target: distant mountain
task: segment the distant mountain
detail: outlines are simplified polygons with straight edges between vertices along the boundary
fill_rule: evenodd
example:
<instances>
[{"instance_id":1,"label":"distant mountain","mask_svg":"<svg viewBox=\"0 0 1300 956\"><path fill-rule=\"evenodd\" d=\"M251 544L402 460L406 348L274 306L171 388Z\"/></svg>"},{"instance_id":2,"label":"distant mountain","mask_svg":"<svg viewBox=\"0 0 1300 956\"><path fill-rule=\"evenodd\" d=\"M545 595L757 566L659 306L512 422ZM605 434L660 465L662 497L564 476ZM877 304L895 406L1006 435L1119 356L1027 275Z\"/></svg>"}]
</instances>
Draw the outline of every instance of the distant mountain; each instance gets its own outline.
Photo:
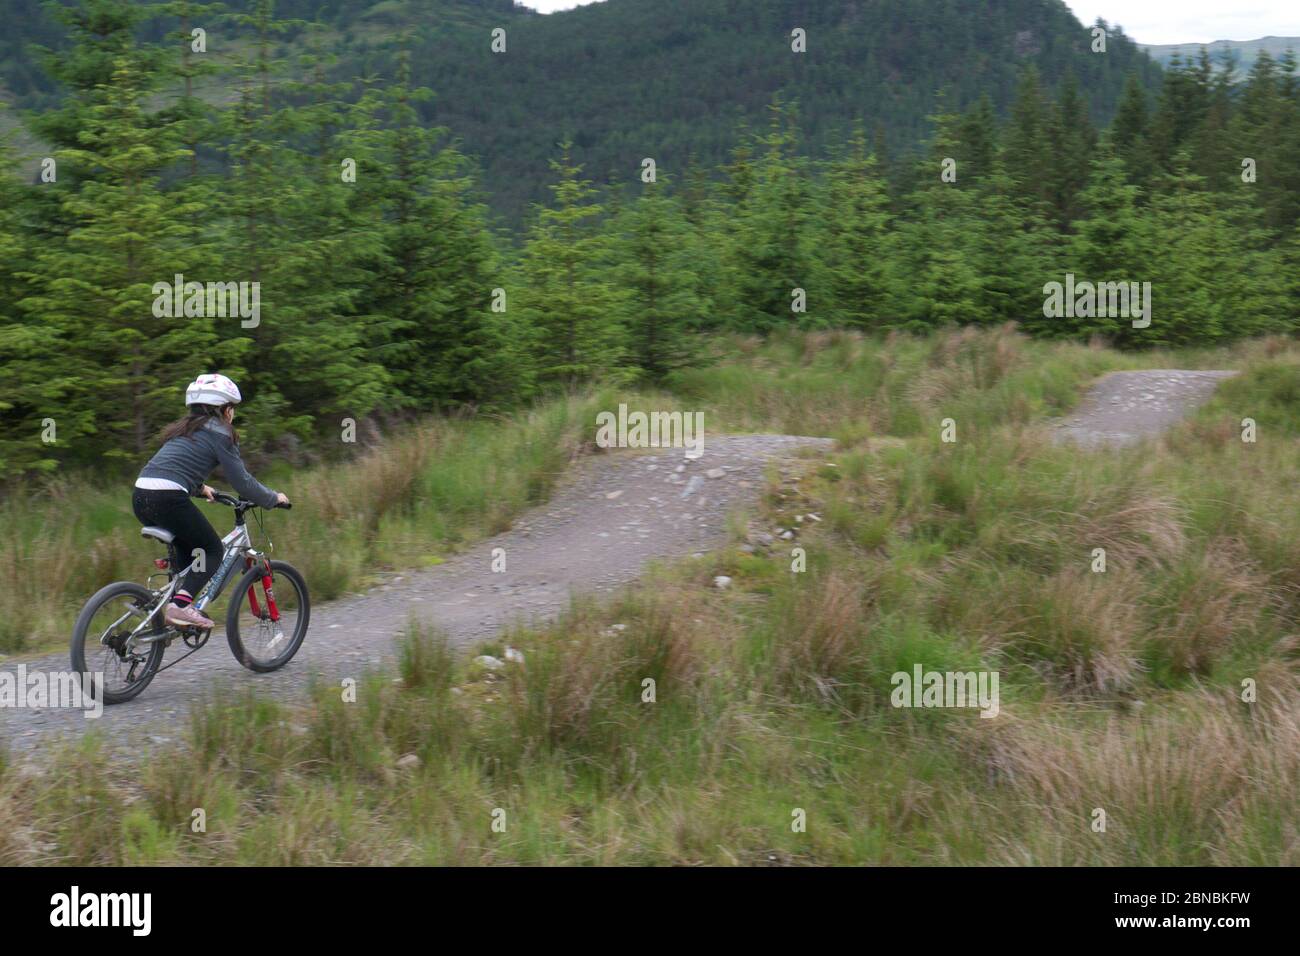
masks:
<instances>
[{"instance_id":1,"label":"distant mountain","mask_svg":"<svg viewBox=\"0 0 1300 956\"><path fill-rule=\"evenodd\" d=\"M1291 49L1300 55L1300 37L1279 37L1270 36L1246 41L1219 40L1204 44L1193 43L1153 45L1139 44L1151 57L1166 68L1176 55L1185 60L1198 57L1201 49L1205 47L1216 67L1222 69L1227 60L1237 61L1239 71L1243 73L1249 70L1260 53L1267 51L1275 60Z\"/></svg>"},{"instance_id":2,"label":"distant mountain","mask_svg":"<svg viewBox=\"0 0 1300 956\"><path fill-rule=\"evenodd\" d=\"M508 24L508 53L491 55L486 38L468 47L428 46L414 57L416 79L437 91L428 118L451 128L482 161L496 206L511 214L547 196L545 161L560 138L571 136L590 177L627 179L649 155L670 175L679 175L690 160L712 165L726 161L739 123L762 129L774 95L798 102L801 123L814 153L841 139L855 122L881 134L895 156L909 152L930 132L940 90L948 91L947 109L963 109L987 94L1000 113L1010 107L1021 67L1033 64L1053 89L1070 73L1078 80L1096 122L1109 122L1131 69L1149 86L1159 85L1162 70L1121 33L1113 35L1106 55L1091 53L1091 34L1060 0L987 0L978 4L955 0L607 0L601 3ZM791 30L807 30L807 54L791 52ZM363 60L368 68L382 69L393 54L376 52Z\"/></svg>"},{"instance_id":3,"label":"distant mountain","mask_svg":"<svg viewBox=\"0 0 1300 956\"><path fill-rule=\"evenodd\" d=\"M1019 71L1034 65L1050 89L1070 74L1077 80L1095 122L1109 122L1131 70L1149 87L1159 85L1162 69L1117 29L1104 55L1091 52L1091 33L1060 0L717 0L613 0L543 17L505 0L279 0L276 15L326 24L339 78L391 74L400 48L409 45L415 82L432 87L437 97L423 107L427 121L447 126L484 168L486 190L498 212L514 220L530 203L545 199L556 142L572 137L576 157L593 180L626 179L651 155L668 176L679 175L690 161L712 166L726 160L740 124L763 129L774 96L797 102L800 124L814 153L841 139L857 122L882 139L894 155L907 154L928 134L943 90L945 109L962 110L986 94L1003 114L1013 99ZM57 46L59 33L36 0L0 0L0 20L9 26L0 43L0 79L25 107L43 107L57 95L30 56L29 40ZM491 29L506 29L506 53L491 50ZM792 52L791 32L806 30L807 53ZM248 11L256 0L226 0L227 9ZM209 42L217 50L230 43L220 35ZM277 53L292 53L292 33Z\"/></svg>"}]
</instances>

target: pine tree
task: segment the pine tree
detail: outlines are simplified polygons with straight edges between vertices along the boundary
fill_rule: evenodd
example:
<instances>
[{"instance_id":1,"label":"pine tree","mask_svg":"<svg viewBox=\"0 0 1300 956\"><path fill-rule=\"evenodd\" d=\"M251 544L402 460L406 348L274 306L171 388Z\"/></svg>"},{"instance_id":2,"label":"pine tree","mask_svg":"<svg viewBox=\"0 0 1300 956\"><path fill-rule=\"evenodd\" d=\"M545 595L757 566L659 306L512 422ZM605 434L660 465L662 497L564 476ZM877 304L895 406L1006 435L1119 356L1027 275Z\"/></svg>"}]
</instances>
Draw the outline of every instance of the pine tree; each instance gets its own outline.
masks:
<instances>
[{"instance_id":1,"label":"pine tree","mask_svg":"<svg viewBox=\"0 0 1300 956\"><path fill-rule=\"evenodd\" d=\"M975 107L963 116L959 127L960 154L959 158L962 180L969 184L977 184L992 173L998 149L997 139L998 123L992 101L985 93Z\"/></svg>"},{"instance_id":2,"label":"pine tree","mask_svg":"<svg viewBox=\"0 0 1300 956\"><path fill-rule=\"evenodd\" d=\"M1111 140L1117 152L1124 156L1141 145L1145 139L1148 131L1148 109L1146 93L1135 72L1129 72L1121 101L1111 128Z\"/></svg>"},{"instance_id":3,"label":"pine tree","mask_svg":"<svg viewBox=\"0 0 1300 956\"><path fill-rule=\"evenodd\" d=\"M195 94L195 80L214 75L216 68L205 54L196 51L193 32L200 24L214 21L223 6L218 3L199 3L192 0L166 0L153 8L155 15L173 17L178 28L166 38L167 49L175 51L166 60L180 87L179 98L171 113L180 124L182 142L189 151L186 174L191 181L199 177L200 153L204 147L213 145L216 133L216 110Z\"/></svg>"},{"instance_id":4,"label":"pine tree","mask_svg":"<svg viewBox=\"0 0 1300 956\"><path fill-rule=\"evenodd\" d=\"M629 357L653 382L661 381L668 373L689 363L696 356L697 346L687 337L691 327L697 324L702 304L696 293L698 279L695 271L689 227L678 203L663 194L664 182L646 184L644 193L616 222L622 240L616 251L618 284L625 293L626 317L624 323L629 335Z\"/></svg>"},{"instance_id":5,"label":"pine tree","mask_svg":"<svg viewBox=\"0 0 1300 956\"><path fill-rule=\"evenodd\" d=\"M1226 218L1215 197L1204 189L1204 179L1189 171L1190 153L1185 148L1175 158L1175 170L1159 188L1152 205L1154 233L1163 239L1154 246L1152 259L1153 305L1152 325L1143 336L1143 344L1178 346L1196 343L1214 344L1228 335L1234 322L1250 318L1237 315L1245 298L1245 249L1238 243L1239 233L1227 227Z\"/></svg>"},{"instance_id":6,"label":"pine tree","mask_svg":"<svg viewBox=\"0 0 1300 956\"><path fill-rule=\"evenodd\" d=\"M114 80L126 60L138 76L153 76L159 68L164 55L155 47L137 43L134 35L152 12L148 6L117 0L82 0L77 5L52 7L49 11L66 30L66 48L58 50L42 49L40 55L45 72L67 91L60 107L46 110L29 120L32 129L40 138L56 147L75 149L80 145L79 134L91 124L90 111L115 89ZM66 183L72 178L72 169L59 173Z\"/></svg>"},{"instance_id":7,"label":"pine tree","mask_svg":"<svg viewBox=\"0 0 1300 956\"><path fill-rule=\"evenodd\" d=\"M585 379L606 376L623 368L625 332L616 319L623 311L622 295L595 266L602 254L593 225L602 211L590 182L580 178L581 168L572 161L572 143L564 143L561 159L550 164L558 179L552 187L554 206L540 208L524 251L521 273L523 284L517 298L524 300L523 315L535 333L534 346L539 383L572 386Z\"/></svg>"},{"instance_id":8,"label":"pine tree","mask_svg":"<svg viewBox=\"0 0 1300 956\"><path fill-rule=\"evenodd\" d=\"M1172 169L1175 156L1203 121L1209 102L1212 71L1206 52L1203 47L1197 64L1185 62L1176 54L1167 69L1158 107L1149 138L1154 158L1160 169L1167 172Z\"/></svg>"},{"instance_id":9,"label":"pine tree","mask_svg":"<svg viewBox=\"0 0 1300 956\"><path fill-rule=\"evenodd\" d=\"M1191 137L1193 170L1204 179L1209 189L1220 192L1231 188L1239 181L1240 159L1233 147L1229 126L1231 121L1235 82L1235 75L1229 69L1214 78L1205 120Z\"/></svg>"},{"instance_id":10,"label":"pine tree","mask_svg":"<svg viewBox=\"0 0 1300 956\"><path fill-rule=\"evenodd\" d=\"M29 279L41 286L21 304L29 314L50 325L55 339L75 346L79 382L53 414L62 433L77 443L71 457L81 461L137 459L151 444L153 430L177 410L183 379L203 371L215 340L211 319L200 316L155 317L156 283L167 283L190 266L184 221L199 210L178 201L159 181L159 173L186 156L176 122L161 123L144 108L152 77L141 73L137 57L121 57L100 102L82 112L81 148L56 151L56 158L94 175L61 190L62 215L71 226L64 242L43 244Z\"/></svg>"},{"instance_id":11,"label":"pine tree","mask_svg":"<svg viewBox=\"0 0 1300 956\"><path fill-rule=\"evenodd\" d=\"M1055 218L1063 231L1067 231L1079 212L1079 198L1089 179L1091 158L1096 142L1096 133L1088 117L1087 107L1079 93L1078 86L1072 74L1068 74L1063 85L1051 126L1052 152L1050 166L1052 173L1049 190Z\"/></svg>"},{"instance_id":12,"label":"pine tree","mask_svg":"<svg viewBox=\"0 0 1300 956\"><path fill-rule=\"evenodd\" d=\"M1229 271L1217 278L1230 307L1224 318L1224 328L1229 337L1295 333L1300 315L1300 252L1294 228L1290 237L1280 236L1266 225L1267 210L1259 190L1239 181L1223 192L1211 191L1207 198L1227 243L1221 267Z\"/></svg>"},{"instance_id":13,"label":"pine tree","mask_svg":"<svg viewBox=\"0 0 1300 956\"><path fill-rule=\"evenodd\" d=\"M770 131L756 143L763 151L755 163L752 189L735 210L736 228L729 258L734 322L741 331L765 334L780 328L812 325L820 304L810 299L805 313L795 312L797 290L801 289L811 297L817 273L808 245L808 218L811 199L806 163L798 154L794 114L778 100L770 109Z\"/></svg>"},{"instance_id":14,"label":"pine tree","mask_svg":"<svg viewBox=\"0 0 1300 956\"><path fill-rule=\"evenodd\" d=\"M31 186L25 189L9 171L13 168L12 154L0 140L0 481L31 471L50 471L58 465L57 450L78 433L70 421L64 431L55 430L53 445L43 441L43 422L66 403L80 370L80 359L57 329L20 309L18 304L29 295L30 282L19 275L25 261L23 218L31 213L35 204L30 201Z\"/></svg>"},{"instance_id":15,"label":"pine tree","mask_svg":"<svg viewBox=\"0 0 1300 956\"><path fill-rule=\"evenodd\" d=\"M266 280L283 247L291 244L277 220L283 200L279 185L283 178L276 162L287 153L287 132L270 107L271 76L277 65L269 54L271 37L278 28L272 17L270 0L257 0L252 12L234 18L234 22L251 32L254 42L252 54L241 57L233 69L238 98L220 114L220 134L225 142L229 172L220 206L226 216L220 271L222 280L257 284L262 301L274 304L275 295L267 296ZM222 337L236 360L223 364L222 371L242 383L245 428L240 432L246 444L256 447L288 432L306 436L314 426L309 416L292 419L288 401L278 391L282 371L272 360L274 321L248 325L241 321L227 322Z\"/></svg>"},{"instance_id":16,"label":"pine tree","mask_svg":"<svg viewBox=\"0 0 1300 956\"><path fill-rule=\"evenodd\" d=\"M1300 221L1269 255L1261 254L1256 256L1257 267L1254 273L1261 280L1251 284L1251 289L1266 299L1257 310L1261 317L1261 330L1294 336L1300 333Z\"/></svg>"},{"instance_id":17,"label":"pine tree","mask_svg":"<svg viewBox=\"0 0 1300 956\"><path fill-rule=\"evenodd\" d=\"M875 156L869 152L863 133L860 128L852 138L844 154L831 164L828 173L828 197L823 219L826 237L820 253L825 266L833 314L837 324L864 329L880 329L886 324L891 293L888 284L893 246L889 230L890 214L887 187L879 172Z\"/></svg>"},{"instance_id":18,"label":"pine tree","mask_svg":"<svg viewBox=\"0 0 1300 956\"><path fill-rule=\"evenodd\" d=\"M995 324L1017 321L1028 330L1039 328L1042 315L1042 286L1054 274L1060 236L1038 213L1036 207L1016 194L1013 184L999 164L995 166L980 185L975 196L978 212L966 226L967 242L972 254L978 290L975 298L977 321Z\"/></svg>"},{"instance_id":19,"label":"pine tree","mask_svg":"<svg viewBox=\"0 0 1300 956\"><path fill-rule=\"evenodd\" d=\"M484 208L472 199L473 178L468 161L450 146L442 145L446 130L421 127L415 105L429 98L429 90L410 90L408 57L401 55L396 80L385 89L370 91L357 107L355 125L366 133L347 136L348 149L359 157L359 178L350 212L365 234L377 229L379 242L363 261L369 280L357 309L373 318L372 354L390 372L397 407L429 409L471 405L501 407L528 395L532 383L522 347L523 328L513 320L508 297L501 311L493 311L494 289L504 286L497 255L484 219Z\"/></svg>"},{"instance_id":20,"label":"pine tree","mask_svg":"<svg viewBox=\"0 0 1300 956\"><path fill-rule=\"evenodd\" d=\"M921 219L915 228L914 258L909 270L920 301L911 312L913 327L918 323L929 329L950 325L979 322L982 317L980 309L981 291L973 238L968 226L976 220L974 190L960 185L960 181L948 184L936 182L925 190L920 199Z\"/></svg>"},{"instance_id":21,"label":"pine tree","mask_svg":"<svg viewBox=\"0 0 1300 956\"><path fill-rule=\"evenodd\" d=\"M1074 234L1068 245L1063 264L1066 272L1074 273L1077 282L1151 282L1150 250L1155 243L1137 206L1139 189L1128 182L1126 169L1108 141L1102 141L1093 163L1089 182L1081 197L1083 216L1074 223ZM1112 337L1118 344L1148 344L1160 333L1147 329L1133 329L1130 319L1116 316L1090 318L1077 316L1044 320L1058 323L1063 332L1085 338L1095 334ZM1066 276L1054 275L1051 281L1065 283Z\"/></svg>"},{"instance_id":22,"label":"pine tree","mask_svg":"<svg viewBox=\"0 0 1300 956\"><path fill-rule=\"evenodd\" d=\"M1050 121L1047 102L1041 88L1037 71L1029 66L1021 74L1009 122L1004 135L1003 166L1019 193L1029 200L1049 206L1052 199L1050 187L1051 179L1049 164Z\"/></svg>"},{"instance_id":23,"label":"pine tree","mask_svg":"<svg viewBox=\"0 0 1300 956\"><path fill-rule=\"evenodd\" d=\"M302 64L309 80L285 82L286 65L272 54L272 40L292 26L273 17L271 0L256 0L251 13L240 20L254 35L249 57L239 64L240 98L225 117L233 167L224 206L231 213L229 253L224 269L228 280L256 283L261 293L261 320L255 327L229 321L222 327L224 343L241 356L234 369L249 385L248 434L255 444L338 434L343 418L359 418L382 406L389 395L387 370L368 355L370 327L352 311L361 279L359 264L367 250L365 234L354 234L343 211L349 197L341 181L341 165L328 151L341 119L343 86L326 82L313 55Z\"/></svg>"}]
</instances>

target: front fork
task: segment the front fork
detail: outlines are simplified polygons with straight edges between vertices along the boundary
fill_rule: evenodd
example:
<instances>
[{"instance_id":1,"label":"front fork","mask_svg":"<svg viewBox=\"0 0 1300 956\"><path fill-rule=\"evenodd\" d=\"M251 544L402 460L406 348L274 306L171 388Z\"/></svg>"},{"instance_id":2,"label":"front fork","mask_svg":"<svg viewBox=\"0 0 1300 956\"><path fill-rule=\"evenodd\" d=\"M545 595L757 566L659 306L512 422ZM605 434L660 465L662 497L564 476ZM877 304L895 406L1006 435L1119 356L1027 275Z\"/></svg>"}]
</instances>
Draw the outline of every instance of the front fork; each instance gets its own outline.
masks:
<instances>
[{"instance_id":1,"label":"front fork","mask_svg":"<svg viewBox=\"0 0 1300 956\"><path fill-rule=\"evenodd\" d=\"M266 599L269 619L278 625L281 616L275 601L271 571L268 559L263 558L263 567L262 584ZM248 596L251 612L256 619L262 619L262 612L255 591L255 587L250 585L248 592ZM251 556L245 559L245 569L251 569L254 565L254 560Z\"/></svg>"}]
</instances>

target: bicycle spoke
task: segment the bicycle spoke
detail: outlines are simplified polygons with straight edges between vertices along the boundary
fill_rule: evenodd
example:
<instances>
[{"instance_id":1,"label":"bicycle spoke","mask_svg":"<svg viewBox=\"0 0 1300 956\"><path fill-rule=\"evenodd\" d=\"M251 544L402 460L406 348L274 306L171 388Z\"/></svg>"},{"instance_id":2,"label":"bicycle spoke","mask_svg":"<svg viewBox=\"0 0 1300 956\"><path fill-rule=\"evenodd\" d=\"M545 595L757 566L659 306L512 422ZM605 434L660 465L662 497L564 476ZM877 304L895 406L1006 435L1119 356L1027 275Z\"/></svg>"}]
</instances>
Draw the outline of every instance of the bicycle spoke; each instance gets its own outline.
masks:
<instances>
[{"instance_id":1,"label":"bicycle spoke","mask_svg":"<svg viewBox=\"0 0 1300 956\"><path fill-rule=\"evenodd\" d=\"M87 669L102 675L98 682L107 693L122 693L147 676L147 663L153 651L152 645L135 646L132 640L136 632L147 626L155 610L154 606L141 603L139 599L128 599L124 601L106 601L91 618L84 632L82 655ZM102 625L95 622L99 617L105 621Z\"/></svg>"},{"instance_id":2,"label":"bicycle spoke","mask_svg":"<svg viewBox=\"0 0 1300 956\"><path fill-rule=\"evenodd\" d=\"M293 580L286 576L278 576L273 579L271 590L275 597L279 621L270 620L271 603L260 581L254 584L249 592L243 596L244 605L241 614L242 619L240 640L246 656L259 664L270 665L289 649L294 635L297 631L302 602L302 596Z\"/></svg>"}]
</instances>

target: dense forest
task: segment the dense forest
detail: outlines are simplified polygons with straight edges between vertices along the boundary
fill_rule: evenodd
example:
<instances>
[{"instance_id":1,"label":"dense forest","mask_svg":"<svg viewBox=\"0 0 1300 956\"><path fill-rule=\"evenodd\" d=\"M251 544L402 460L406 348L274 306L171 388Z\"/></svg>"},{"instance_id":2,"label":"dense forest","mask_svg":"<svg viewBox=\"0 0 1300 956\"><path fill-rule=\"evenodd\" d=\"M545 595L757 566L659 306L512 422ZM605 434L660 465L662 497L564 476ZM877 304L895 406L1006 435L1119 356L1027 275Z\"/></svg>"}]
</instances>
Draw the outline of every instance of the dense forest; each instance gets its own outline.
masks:
<instances>
[{"instance_id":1,"label":"dense forest","mask_svg":"<svg viewBox=\"0 0 1300 956\"><path fill-rule=\"evenodd\" d=\"M324 77L342 83L369 76L391 83L402 51L409 50L412 83L436 93L416 106L425 125L446 126L479 165L489 209L512 225L549 194L546 162L559 141L572 140L574 157L598 186L617 181L652 148L659 163L679 169L695 164L711 170L726 160L738 128L765 126L765 108L777 94L800 105L801 150L822 160L859 125L896 156L912 155L933 132L934 92L946 89L952 109L966 110L987 95L999 117L1011 107L1020 70L1033 65L1047 88L1056 91L1070 76L1087 92L1086 105L1093 123L1110 122L1131 71L1148 90L1157 88L1161 69L1118 29L1111 32L1105 55L1093 54L1090 35L1060 0L888 0L608 0L558 15L540 16L503 0L276 0L272 51L284 61L288 78L308 77L295 55L318 50ZM57 51L68 43L37 0L0 0L0 12L15 6L16 32L0 39L0 82L8 86L20 108L45 110L56 105L65 90L32 53L32 42ZM212 60L224 62L257 41L256 15L266 0L228 0L222 5L172 2L139 27L140 37L156 42L185 15L208 30ZM215 102L228 95L224 83L198 81L195 95ZM792 52L793 29L806 30L807 53ZM492 32L503 28L504 51L494 52Z\"/></svg>"},{"instance_id":2,"label":"dense forest","mask_svg":"<svg viewBox=\"0 0 1300 956\"><path fill-rule=\"evenodd\" d=\"M543 140L522 139L512 158L547 170L548 194L510 234L492 225L481 171L444 127L427 125L423 111L436 92L420 86L416 52L397 51L389 80L339 81L325 52L282 51L282 25L265 1L249 4L241 25L250 38L222 79L230 94L217 103L195 94L213 70L177 30L157 31L156 13L187 23L201 6L178 0L155 7L118 0L88 0L62 10L62 54L45 62L59 102L26 120L54 160L38 183L0 175L0 478L138 463L179 407L183 384L201 371L224 371L245 389L240 433L248 449L307 454L335 447L345 418L369 428L429 410L502 409L586 381L660 381L699 358L705 333L848 327L872 333L1013 322L1039 337L1105 338L1123 347L1210 344L1241 336L1296 332L1300 271L1300 95L1294 57L1259 56L1247 77L1213 71L1207 58L1173 62L1155 91L1135 58L1109 125L1098 125L1097 73L1067 72L1054 89L1032 62L1018 63L1004 117L992 91L937 89L926 108L933 134L917 154L895 154L864 121L835 134L815 122L817 87L770 96L760 121L738 131L718 117L711 128L730 137L720 164L674 162L651 127L629 144L612 186L597 186L574 140L529 156ZM1151 283L1151 324L1141 329L1124 317L1046 317L1045 286L1067 279ZM217 315L184 290L184 308L160 318L158 285L192 281L259 284L258 315ZM896 16L930 4L807 4L812 26L830 9ZM1092 35L1076 22L1046 45L1074 44L1087 63ZM827 85L826 95L849 96L858 86L846 70ZM671 5L614 0L607 13ZM483 114L513 108L479 95ZM936 59L919 32L915 57ZM824 138L825 156L807 148L810 135ZM774 53L772 70L799 69ZM718 5L766 11L772 3Z\"/></svg>"}]
</instances>

